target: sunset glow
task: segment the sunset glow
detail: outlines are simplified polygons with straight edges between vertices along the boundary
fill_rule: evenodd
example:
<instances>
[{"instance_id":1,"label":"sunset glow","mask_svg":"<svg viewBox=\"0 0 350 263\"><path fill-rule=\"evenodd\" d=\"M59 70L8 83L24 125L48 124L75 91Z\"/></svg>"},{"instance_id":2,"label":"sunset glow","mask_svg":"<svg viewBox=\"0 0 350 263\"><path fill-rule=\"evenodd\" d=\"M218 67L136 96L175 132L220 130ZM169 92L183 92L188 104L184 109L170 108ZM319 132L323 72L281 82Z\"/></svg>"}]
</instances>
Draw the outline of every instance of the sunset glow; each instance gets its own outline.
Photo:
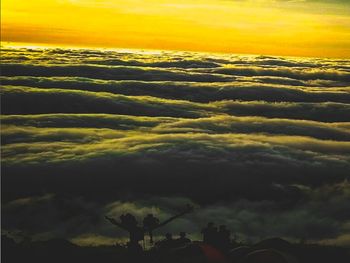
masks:
<instances>
[{"instance_id":1,"label":"sunset glow","mask_svg":"<svg viewBox=\"0 0 350 263\"><path fill-rule=\"evenodd\" d=\"M83 1L75 0L34 0L30 1L18 0L3 0L1 14L2 42L12 42L91 47L137 48L205 51L238 53L305 56L342 57L350 57L350 4L346 1L290 1L254 0L248 1L200 0L150 0L146 1L128 0L87 0Z\"/></svg>"}]
</instances>

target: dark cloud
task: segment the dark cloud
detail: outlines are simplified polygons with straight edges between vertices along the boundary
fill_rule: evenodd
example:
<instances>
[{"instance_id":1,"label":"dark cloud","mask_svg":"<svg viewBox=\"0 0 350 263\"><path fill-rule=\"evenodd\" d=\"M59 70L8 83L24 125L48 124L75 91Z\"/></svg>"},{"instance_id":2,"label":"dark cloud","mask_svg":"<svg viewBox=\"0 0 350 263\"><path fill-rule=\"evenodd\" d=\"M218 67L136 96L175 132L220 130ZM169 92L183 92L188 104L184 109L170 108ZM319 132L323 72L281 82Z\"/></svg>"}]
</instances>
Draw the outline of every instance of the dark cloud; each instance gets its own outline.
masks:
<instances>
[{"instance_id":1,"label":"dark cloud","mask_svg":"<svg viewBox=\"0 0 350 263\"><path fill-rule=\"evenodd\" d=\"M167 232L177 233L184 230L190 233L200 232L200 227L206 225L207 220L230 226L234 234L239 240L258 241L263 236L272 237L278 235L294 241L305 240L321 240L326 243L343 236L343 233L348 231L347 221L349 214L347 207L349 200L349 182L343 182L332 186L328 185L314 189L298 186L288 187L296 190L303 199L286 209L283 202L265 200L254 202L244 199L229 203L220 203L200 206L192 202L197 208L193 213L155 232L157 238ZM28 233L37 238L60 237L71 238L73 242L81 244L113 244L116 238L123 239L124 233L106 222L101 215L105 214L112 215L117 215L127 212L132 212L140 222L147 213L157 214L162 221L178 211L178 207L192 201L188 199L175 197L171 198L167 197L150 198L146 201L138 200L131 202L126 201L106 202L92 202L82 198L76 198L71 196L46 194L41 196L14 200L5 204L3 208L5 215L3 222L3 226L10 229L20 226ZM280 191L291 191L284 187ZM216 215L225 215L220 218ZM347 242L342 245L349 245Z\"/></svg>"},{"instance_id":2,"label":"dark cloud","mask_svg":"<svg viewBox=\"0 0 350 263\"><path fill-rule=\"evenodd\" d=\"M84 127L87 128L107 128L124 130L132 130L144 127L152 128L160 124L163 124L177 120L176 118L160 117L152 117L123 115L101 114L93 114L47 114L25 115L12 115L2 116L2 124L5 125L24 126L43 127L70 128Z\"/></svg>"},{"instance_id":3,"label":"dark cloud","mask_svg":"<svg viewBox=\"0 0 350 263\"><path fill-rule=\"evenodd\" d=\"M123 95L99 92L93 92L77 90L51 89L44 89L20 87L4 86L2 89L2 97L5 102L2 106L2 114L27 114L50 113L109 113L131 115L160 116L171 116L194 117L207 116L212 111L216 110L214 106L207 105L185 101L176 101L146 97L131 97Z\"/></svg>"},{"instance_id":4,"label":"dark cloud","mask_svg":"<svg viewBox=\"0 0 350 263\"><path fill-rule=\"evenodd\" d=\"M217 114L227 114L241 116L262 116L272 118L285 118L313 120L327 122L340 122L349 121L350 112L350 108L349 104L328 102L318 103L306 103L302 102L294 103L285 102L275 103L269 103L262 101L250 101L248 102L233 100L222 101L209 103L198 103L182 100L160 99L160 98L145 96L128 96L103 92L94 92L78 90L31 88L27 87L7 86L3 86L1 93L4 101L2 105L2 114L34 114L57 113L102 113L131 115L180 117L189 118L196 118L210 116Z\"/></svg>"},{"instance_id":5,"label":"dark cloud","mask_svg":"<svg viewBox=\"0 0 350 263\"><path fill-rule=\"evenodd\" d=\"M319 79L340 81L349 82L350 80L350 73L345 71L339 71L319 69L298 69L286 67L274 68L254 67L250 66L244 67L232 67L220 68L211 70L212 73L216 73L221 74L233 76L273 76L286 77L299 80L312 80Z\"/></svg>"},{"instance_id":6,"label":"dark cloud","mask_svg":"<svg viewBox=\"0 0 350 263\"><path fill-rule=\"evenodd\" d=\"M225 112L232 115L247 116L262 116L272 118L283 118L298 119L313 120L327 122L348 122L350 119L350 105L348 104L327 102L321 103L287 103L283 102L277 103L267 103L263 101L242 102L240 101L225 101L214 103Z\"/></svg>"},{"instance_id":7,"label":"dark cloud","mask_svg":"<svg viewBox=\"0 0 350 263\"><path fill-rule=\"evenodd\" d=\"M124 81L98 80L86 78L80 78L56 77L52 78L34 77L2 77L1 80L4 85L24 86L46 88L55 88L77 90L84 90L96 92L109 92L115 94L151 96L163 98L186 100L197 102L207 102L230 99L235 100L237 99L250 101L255 100L262 100L274 102L288 101L291 102L341 102L350 103L350 94L343 88L326 89L322 87L315 86L311 89L300 87L308 84L302 83L297 87L288 86L292 80L281 78L270 78L266 77L260 78L255 77L250 79L239 79L235 82L226 84L217 82L200 84L191 82L155 81L150 82L144 81ZM270 85L265 83L271 83Z\"/></svg>"},{"instance_id":8,"label":"dark cloud","mask_svg":"<svg viewBox=\"0 0 350 263\"><path fill-rule=\"evenodd\" d=\"M5 140L10 135L9 142L3 150L3 183L9 186L2 191L4 197L38 194L44 190L55 193L68 192L100 199L122 198L126 192L138 197L144 194L165 195L182 195L190 197L202 203L213 202L217 200L244 197L255 200L281 198L276 191L271 190L271 183L320 185L345 179L348 173L350 146L349 142L324 141L305 137L232 134L215 135L201 134L160 134L134 133L128 134L108 130L54 129L50 128L42 129L32 128L21 130L15 128L5 133ZM18 185L18 181L27 183Z\"/></svg>"},{"instance_id":9,"label":"dark cloud","mask_svg":"<svg viewBox=\"0 0 350 263\"><path fill-rule=\"evenodd\" d=\"M252 134L256 133L261 134L290 135L294 135L312 137L322 139L340 141L350 141L350 132L348 127L342 123L333 123L333 124L303 120L273 119L258 117L235 117L222 115L215 117L192 119L161 117L149 117L103 114L41 114L39 115L10 115L2 117L3 131L3 143L7 142L9 136L16 139L23 138L25 132L32 130L36 130L27 137L31 137L46 129L34 129L34 127L39 128L96 128L96 130L104 128L123 131L124 130L163 134L184 133L225 134L231 133ZM21 136L16 135L14 126L27 126L25 127L16 127L21 132ZM79 129L88 133L89 129Z\"/></svg>"},{"instance_id":10,"label":"dark cloud","mask_svg":"<svg viewBox=\"0 0 350 263\"><path fill-rule=\"evenodd\" d=\"M271 119L255 117L234 117L223 116L219 117L205 118L186 120L182 120L175 122L171 122L161 125L154 129L160 132L173 133L187 132L208 133L212 134L223 133L244 133L248 134L253 133L291 135L307 136L322 139L345 141L350 140L350 131L337 126L337 124L332 125L332 124L319 123L311 121L305 121L282 119Z\"/></svg>"},{"instance_id":11,"label":"dark cloud","mask_svg":"<svg viewBox=\"0 0 350 263\"><path fill-rule=\"evenodd\" d=\"M2 75L7 76L43 76L47 77L56 76L74 76L100 79L119 80L147 80L151 81L160 80L185 81L196 81L200 82L221 81L229 81L233 80L233 77L216 74L202 73L190 72L179 70L172 70L138 67L116 66L105 66L83 65L37 65L15 64L6 64L1 66Z\"/></svg>"}]
</instances>

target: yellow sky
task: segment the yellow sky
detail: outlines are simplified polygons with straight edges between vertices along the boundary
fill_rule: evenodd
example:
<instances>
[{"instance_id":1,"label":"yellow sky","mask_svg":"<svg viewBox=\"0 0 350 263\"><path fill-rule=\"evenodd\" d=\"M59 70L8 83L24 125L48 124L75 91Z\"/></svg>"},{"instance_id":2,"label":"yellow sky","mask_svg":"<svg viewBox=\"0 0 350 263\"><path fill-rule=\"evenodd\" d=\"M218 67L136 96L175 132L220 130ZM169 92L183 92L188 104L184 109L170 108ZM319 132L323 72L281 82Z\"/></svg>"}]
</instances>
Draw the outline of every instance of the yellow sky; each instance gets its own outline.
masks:
<instances>
[{"instance_id":1,"label":"yellow sky","mask_svg":"<svg viewBox=\"0 0 350 263\"><path fill-rule=\"evenodd\" d=\"M27 43L78 46L85 46L163 49L207 51L260 54L306 56L350 57L350 13L346 12L350 9L349 4L343 4L325 0L294 1L268 0L50 0L2 0L1 42L23 42Z\"/></svg>"}]
</instances>

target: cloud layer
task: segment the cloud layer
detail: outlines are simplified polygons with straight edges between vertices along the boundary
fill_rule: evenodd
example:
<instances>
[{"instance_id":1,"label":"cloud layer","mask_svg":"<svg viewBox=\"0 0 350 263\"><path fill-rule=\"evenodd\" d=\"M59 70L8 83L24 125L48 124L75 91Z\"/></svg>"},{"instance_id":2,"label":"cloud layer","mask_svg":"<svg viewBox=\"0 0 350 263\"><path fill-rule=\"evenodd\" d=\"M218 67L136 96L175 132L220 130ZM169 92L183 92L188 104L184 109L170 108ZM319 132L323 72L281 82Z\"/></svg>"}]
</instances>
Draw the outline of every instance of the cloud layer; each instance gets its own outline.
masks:
<instances>
[{"instance_id":1,"label":"cloud layer","mask_svg":"<svg viewBox=\"0 0 350 263\"><path fill-rule=\"evenodd\" d=\"M173 52L135 52L55 49L4 49L2 68L2 167L4 228L13 231L25 231L37 238L61 236L82 244L106 243L114 241L112 237L125 238L125 233L111 228L103 219L104 214L116 215L131 210L140 218L150 210L165 219L186 203L194 203L198 208L195 213L175 223L164 231L186 231L195 234L200 226L210 220L228 224L239 238L255 240L269 236L281 236L294 240L302 239L346 245L346 237L349 233L349 214L345 204L349 201L350 141L350 61L344 60L236 56ZM45 224L35 223L45 220Z\"/></svg>"}]
</instances>

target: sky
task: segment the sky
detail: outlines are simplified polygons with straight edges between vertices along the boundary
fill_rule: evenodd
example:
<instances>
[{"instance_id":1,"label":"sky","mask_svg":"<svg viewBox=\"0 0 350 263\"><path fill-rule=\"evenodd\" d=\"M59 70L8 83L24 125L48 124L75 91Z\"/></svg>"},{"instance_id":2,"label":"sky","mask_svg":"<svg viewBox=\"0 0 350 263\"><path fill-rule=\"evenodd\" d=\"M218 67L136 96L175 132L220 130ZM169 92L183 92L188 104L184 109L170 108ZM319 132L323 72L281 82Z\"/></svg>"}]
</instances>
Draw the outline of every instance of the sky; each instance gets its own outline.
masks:
<instances>
[{"instance_id":1,"label":"sky","mask_svg":"<svg viewBox=\"0 0 350 263\"><path fill-rule=\"evenodd\" d=\"M2 228L10 233L27 233L35 240L63 238L85 245L112 244L117 240L126 240L127 234L106 222L104 215L116 217L127 212L135 214L140 222L147 213L154 213L163 220L178 212L181 207L191 203L196 210L156 233L158 239L167 232L178 233L183 230L200 239L200 229L210 221L228 226L240 239L255 242L264 238L278 236L293 241L305 240L318 243L350 247L350 86L350 4L348 0L150 0L146 1L126 0L54 0L1 0L1 39L4 44L1 51L1 117Z\"/></svg>"},{"instance_id":2,"label":"sky","mask_svg":"<svg viewBox=\"0 0 350 263\"><path fill-rule=\"evenodd\" d=\"M350 58L350 2L346 0L289 0L150 0L144 1L128 0L4 0L1 3L1 24L2 42L13 42L25 44L43 44L57 46L71 46L121 48L163 49L258 54Z\"/></svg>"}]
</instances>

